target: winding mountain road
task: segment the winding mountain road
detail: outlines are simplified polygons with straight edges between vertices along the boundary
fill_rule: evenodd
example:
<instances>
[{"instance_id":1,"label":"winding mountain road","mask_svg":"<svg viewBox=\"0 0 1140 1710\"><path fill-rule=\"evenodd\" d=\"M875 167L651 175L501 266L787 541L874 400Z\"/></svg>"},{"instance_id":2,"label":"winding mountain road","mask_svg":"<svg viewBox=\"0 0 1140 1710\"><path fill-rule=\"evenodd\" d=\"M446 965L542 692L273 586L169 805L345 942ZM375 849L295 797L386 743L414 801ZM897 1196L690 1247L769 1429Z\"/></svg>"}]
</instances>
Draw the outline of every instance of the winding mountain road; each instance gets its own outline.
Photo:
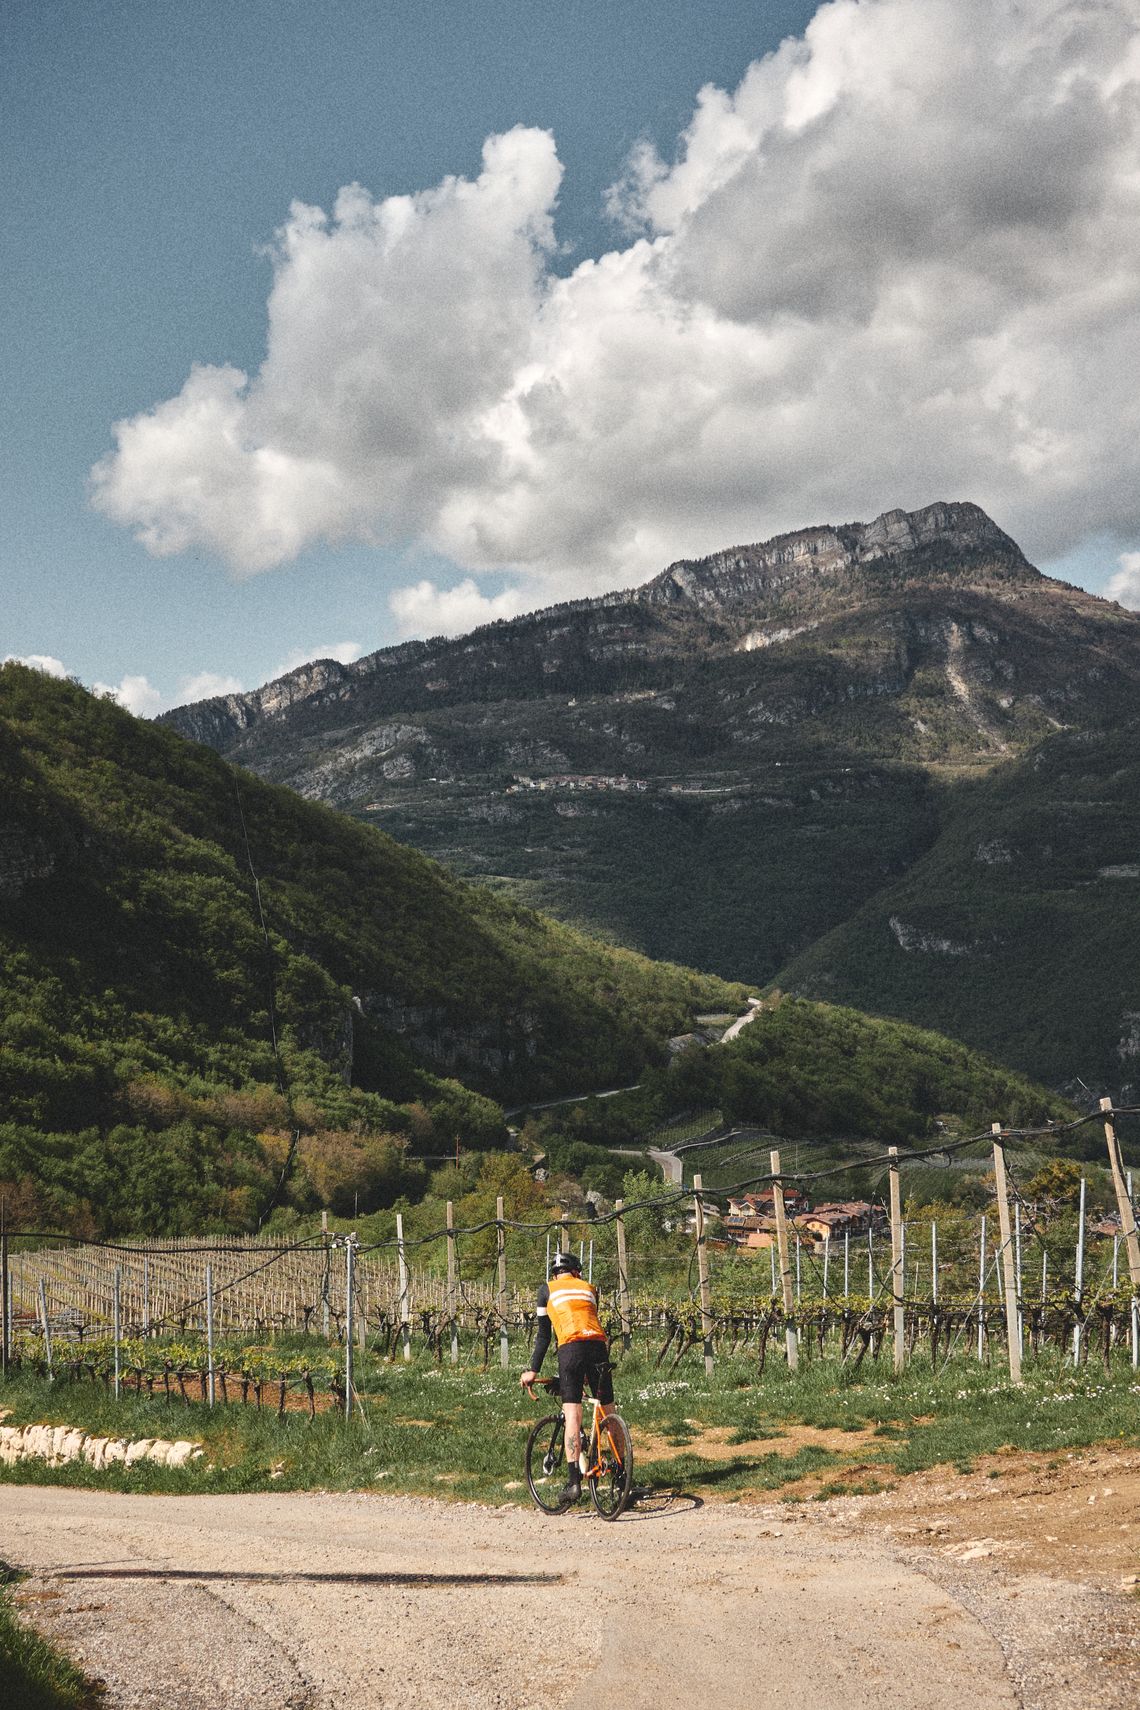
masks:
<instances>
[{"instance_id":1,"label":"winding mountain road","mask_svg":"<svg viewBox=\"0 0 1140 1710\"><path fill-rule=\"evenodd\" d=\"M152 1498L58 1488L7 1486L0 1509L0 1556L36 1573L22 1590L38 1620L108 1685L108 1710L429 1710L584 1710L603 1702L619 1710L663 1710L696 1702L705 1710L807 1703L824 1710L1009 1710L1035 1702L1016 1689L989 1617L874 1535L846 1536L778 1510L662 1497L608 1527L583 1509L555 1522L520 1507L486 1508L372 1494ZM1049 1705L1078 1704L1061 1692ZM1046 1597L1038 1619L1050 1623Z\"/></svg>"}]
</instances>

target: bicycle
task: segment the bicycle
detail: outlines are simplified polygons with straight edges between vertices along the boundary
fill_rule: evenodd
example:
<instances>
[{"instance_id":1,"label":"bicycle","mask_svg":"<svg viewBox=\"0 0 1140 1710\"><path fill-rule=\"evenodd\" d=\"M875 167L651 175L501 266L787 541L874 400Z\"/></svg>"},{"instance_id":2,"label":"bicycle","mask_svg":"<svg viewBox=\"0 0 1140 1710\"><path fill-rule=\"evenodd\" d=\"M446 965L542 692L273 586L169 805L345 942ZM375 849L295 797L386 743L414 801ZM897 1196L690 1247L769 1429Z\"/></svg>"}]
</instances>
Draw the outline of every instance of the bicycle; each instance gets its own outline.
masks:
<instances>
[{"instance_id":1,"label":"bicycle","mask_svg":"<svg viewBox=\"0 0 1140 1710\"><path fill-rule=\"evenodd\" d=\"M595 1510L603 1520L613 1521L626 1509L632 1494L633 1451L628 1427L615 1411L600 1417L600 1403L594 1395L586 1398L593 1409L588 1446L579 1461ZM565 1419L561 1410L539 1420L530 1432L526 1447L525 1468L528 1488L536 1506L546 1514L566 1513L569 1505L561 1500L560 1491L568 1477L565 1443ZM556 1378L539 1378L537 1384L552 1394L559 1388Z\"/></svg>"}]
</instances>

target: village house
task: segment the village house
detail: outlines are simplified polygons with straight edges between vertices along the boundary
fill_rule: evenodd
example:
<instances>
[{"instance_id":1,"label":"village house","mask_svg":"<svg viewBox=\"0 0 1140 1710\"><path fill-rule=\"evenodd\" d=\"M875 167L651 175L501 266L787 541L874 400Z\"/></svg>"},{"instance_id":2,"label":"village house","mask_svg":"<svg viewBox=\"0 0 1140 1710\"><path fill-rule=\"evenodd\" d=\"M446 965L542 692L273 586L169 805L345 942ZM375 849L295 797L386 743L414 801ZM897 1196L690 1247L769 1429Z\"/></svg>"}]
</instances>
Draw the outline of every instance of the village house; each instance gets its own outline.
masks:
<instances>
[{"instance_id":1,"label":"village house","mask_svg":"<svg viewBox=\"0 0 1140 1710\"><path fill-rule=\"evenodd\" d=\"M771 1215L774 1209L774 1188L769 1187L758 1191L729 1195L727 1203L729 1221L736 1217L755 1217ZM806 1210L808 1206L807 1195L800 1189L788 1185L784 1190L784 1203L786 1212L790 1215Z\"/></svg>"},{"instance_id":2,"label":"village house","mask_svg":"<svg viewBox=\"0 0 1140 1710\"><path fill-rule=\"evenodd\" d=\"M852 1237L865 1236L877 1224L886 1221L869 1201L831 1202L819 1205L798 1220L799 1225L817 1236L820 1242L829 1237L832 1241L845 1235Z\"/></svg>"},{"instance_id":3,"label":"village house","mask_svg":"<svg viewBox=\"0 0 1140 1710\"><path fill-rule=\"evenodd\" d=\"M885 1219L880 1209L865 1201L830 1203L810 1209L802 1191L789 1189L785 1191L788 1236L816 1254L830 1243L864 1237L871 1231L885 1227ZM777 1231L771 1189L755 1194L746 1194L730 1198L723 1233L733 1244L743 1248L763 1250L776 1243Z\"/></svg>"}]
</instances>

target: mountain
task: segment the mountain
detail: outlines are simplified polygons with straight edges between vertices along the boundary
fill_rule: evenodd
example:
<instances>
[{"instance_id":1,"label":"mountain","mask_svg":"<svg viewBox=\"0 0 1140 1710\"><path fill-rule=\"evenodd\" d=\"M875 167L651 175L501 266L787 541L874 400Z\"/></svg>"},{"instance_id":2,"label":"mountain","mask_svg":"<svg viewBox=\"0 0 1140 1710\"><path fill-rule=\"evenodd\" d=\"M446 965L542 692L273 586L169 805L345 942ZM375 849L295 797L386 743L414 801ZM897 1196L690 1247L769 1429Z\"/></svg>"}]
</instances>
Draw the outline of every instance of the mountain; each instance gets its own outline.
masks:
<instances>
[{"instance_id":1,"label":"mountain","mask_svg":"<svg viewBox=\"0 0 1140 1710\"><path fill-rule=\"evenodd\" d=\"M250 1227L275 1199L278 1180L293 1205L370 1209L423 1182L416 1155L499 1145L506 1137L499 1103L627 1083L665 1056L667 1038L692 1027L696 1011L743 1009L745 989L604 945L462 880L378 831L235 770L216 755L78 688L10 664L0 671L0 1188L10 1224L49 1220L79 1231Z\"/></svg>"},{"instance_id":2,"label":"mountain","mask_svg":"<svg viewBox=\"0 0 1140 1710\"><path fill-rule=\"evenodd\" d=\"M266 777L373 822L466 875L652 955L945 1028L1049 1084L1118 1089L1134 1080L1140 1042L1140 989L1130 973L1140 890L1136 733L1140 710L1140 617L1041 574L978 506L942 503L861 523L814 528L672 565L645 586L487 626L465 637L390 647L348 666L319 661L250 694L217 698L165 715L169 724Z\"/></svg>"}]
</instances>

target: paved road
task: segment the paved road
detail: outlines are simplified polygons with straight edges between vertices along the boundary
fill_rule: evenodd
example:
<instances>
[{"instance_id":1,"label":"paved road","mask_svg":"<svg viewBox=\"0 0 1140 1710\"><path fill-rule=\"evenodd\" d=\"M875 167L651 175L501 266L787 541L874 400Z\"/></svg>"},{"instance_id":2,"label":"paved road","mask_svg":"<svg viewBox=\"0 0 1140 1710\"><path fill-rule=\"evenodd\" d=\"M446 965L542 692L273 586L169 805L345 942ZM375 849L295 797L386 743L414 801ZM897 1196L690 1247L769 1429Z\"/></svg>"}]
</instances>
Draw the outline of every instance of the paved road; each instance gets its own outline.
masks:
<instances>
[{"instance_id":1,"label":"paved road","mask_svg":"<svg viewBox=\"0 0 1140 1710\"><path fill-rule=\"evenodd\" d=\"M1008 1710L1018 1705L997 1641L961 1601L872 1539L831 1536L826 1527L779 1525L746 1507L664 1503L607 1527L584 1510L557 1521L518 1508L490 1509L368 1494L211 1497L134 1497L59 1488L6 1486L0 1499L0 1557L37 1570L38 1615L109 1686L109 1706L139 1710L343 1710L557 1710L783 1707L808 1702L817 1710Z\"/></svg>"}]
</instances>

